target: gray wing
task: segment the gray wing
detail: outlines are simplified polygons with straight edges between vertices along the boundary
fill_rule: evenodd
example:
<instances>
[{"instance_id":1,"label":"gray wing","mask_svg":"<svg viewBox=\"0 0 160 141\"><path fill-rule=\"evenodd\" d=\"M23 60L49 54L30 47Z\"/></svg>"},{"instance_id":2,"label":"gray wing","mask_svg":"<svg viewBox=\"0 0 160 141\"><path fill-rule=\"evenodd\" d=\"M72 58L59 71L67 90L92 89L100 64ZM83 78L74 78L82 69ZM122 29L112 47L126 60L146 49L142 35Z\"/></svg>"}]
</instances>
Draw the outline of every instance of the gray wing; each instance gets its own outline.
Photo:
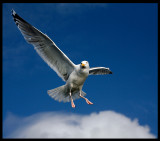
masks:
<instances>
[{"instance_id":1,"label":"gray wing","mask_svg":"<svg viewBox=\"0 0 160 141\"><path fill-rule=\"evenodd\" d=\"M74 69L75 64L63 53L49 37L45 34L44 34L40 31L28 23L24 20L13 10L12 11L12 15L16 24L24 37L26 41L34 46L34 48L37 52L42 58L64 81L66 81L71 73Z\"/></svg>"},{"instance_id":2,"label":"gray wing","mask_svg":"<svg viewBox=\"0 0 160 141\"><path fill-rule=\"evenodd\" d=\"M89 70L89 74L92 75L101 75L108 74L112 74L112 70L111 72L109 68L101 67L93 67L95 68L90 68Z\"/></svg>"}]
</instances>

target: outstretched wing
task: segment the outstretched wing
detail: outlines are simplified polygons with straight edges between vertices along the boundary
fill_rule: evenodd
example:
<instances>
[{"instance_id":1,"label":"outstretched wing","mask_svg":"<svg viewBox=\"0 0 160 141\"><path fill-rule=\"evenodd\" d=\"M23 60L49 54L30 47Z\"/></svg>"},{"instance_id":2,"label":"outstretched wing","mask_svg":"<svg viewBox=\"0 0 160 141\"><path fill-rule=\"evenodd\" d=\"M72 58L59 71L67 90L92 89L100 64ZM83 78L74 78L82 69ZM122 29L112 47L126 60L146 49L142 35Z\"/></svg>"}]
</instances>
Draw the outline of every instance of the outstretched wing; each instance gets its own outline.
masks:
<instances>
[{"instance_id":1,"label":"outstretched wing","mask_svg":"<svg viewBox=\"0 0 160 141\"><path fill-rule=\"evenodd\" d=\"M109 68L101 67L93 67L95 68L90 68L89 70L89 74L92 75L99 75L112 74L112 71L109 70Z\"/></svg>"},{"instance_id":2,"label":"outstretched wing","mask_svg":"<svg viewBox=\"0 0 160 141\"><path fill-rule=\"evenodd\" d=\"M34 46L34 48L37 52L42 58L64 81L66 81L71 73L74 69L75 64L63 53L49 37L45 34L44 34L40 31L31 25L23 19L13 10L12 11L12 15L16 24L24 37L26 41Z\"/></svg>"}]
</instances>

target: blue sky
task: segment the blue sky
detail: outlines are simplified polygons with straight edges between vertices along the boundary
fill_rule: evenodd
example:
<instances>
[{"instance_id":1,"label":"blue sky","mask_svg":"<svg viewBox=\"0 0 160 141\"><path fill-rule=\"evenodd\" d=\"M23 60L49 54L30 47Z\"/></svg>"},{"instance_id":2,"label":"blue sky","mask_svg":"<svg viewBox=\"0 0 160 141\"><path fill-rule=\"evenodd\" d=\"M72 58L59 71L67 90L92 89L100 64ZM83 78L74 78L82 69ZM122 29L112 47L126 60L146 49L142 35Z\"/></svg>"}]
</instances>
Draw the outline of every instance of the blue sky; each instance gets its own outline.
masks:
<instances>
[{"instance_id":1,"label":"blue sky","mask_svg":"<svg viewBox=\"0 0 160 141\"><path fill-rule=\"evenodd\" d=\"M27 117L37 113L48 112L56 112L69 113L81 115L87 115L94 112L109 111L113 111L124 115L132 120L137 118L139 124L143 126L148 125L152 134L158 136L158 75L158 4L154 3L102 3L90 4L42 3L38 4L34 3L3 3L3 13L2 17L3 33L3 83L3 123L7 119L10 114L20 117ZM12 8L24 19L44 33L46 33L56 44L75 64L79 64L83 60L89 61L91 67L97 67L99 66L108 67L112 70L113 74L104 76L89 76L84 84L83 89L87 94L87 98L95 104L93 105L87 105L83 99L79 99L75 101L76 108L72 109L70 103L60 103L50 98L47 94L47 91L65 84L58 76L38 55L30 44L27 44L20 32L13 21L11 14ZM10 132L4 128L5 124L3 124L4 131L2 136L7 137Z\"/></svg>"}]
</instances>

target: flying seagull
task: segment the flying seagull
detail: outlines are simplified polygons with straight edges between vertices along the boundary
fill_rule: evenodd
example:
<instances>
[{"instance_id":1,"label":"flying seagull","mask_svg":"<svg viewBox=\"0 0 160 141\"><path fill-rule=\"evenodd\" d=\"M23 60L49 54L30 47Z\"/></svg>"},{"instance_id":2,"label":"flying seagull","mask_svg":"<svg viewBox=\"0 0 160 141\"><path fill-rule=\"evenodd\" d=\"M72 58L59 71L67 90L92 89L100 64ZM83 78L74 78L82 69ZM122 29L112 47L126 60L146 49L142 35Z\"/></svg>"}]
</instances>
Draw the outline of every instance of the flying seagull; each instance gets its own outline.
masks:
<instances>
[{"instance_id":1,"label":"flying seagull","mask_svg":"<svg viewBox=\"0 0 160 141\"><path fill-rule=\"evenodd\" d=\"M75 107L74 100L80 98L82 98L86 100L87 104L94 104L85 97L86 93L82 91L82 88L84 83L86 79L89 75L109 74L113 74L109 68L102 67L98 67L90 68L89 66L89 62L87 61L82 61L80 64L76 65L63 53L49 37L27 22L23 19L13 10L12 11L12 15L16 25L24 37L24 38L28 43L33 45L35 49L42 59L59 75L57 76L61 77L66 83L66 84L51 90L48 90L47 93L54 99L60 102L62 101L65 102L70 102L71 100L71 105L74 109Z\"/></svg>"}]
</instances>

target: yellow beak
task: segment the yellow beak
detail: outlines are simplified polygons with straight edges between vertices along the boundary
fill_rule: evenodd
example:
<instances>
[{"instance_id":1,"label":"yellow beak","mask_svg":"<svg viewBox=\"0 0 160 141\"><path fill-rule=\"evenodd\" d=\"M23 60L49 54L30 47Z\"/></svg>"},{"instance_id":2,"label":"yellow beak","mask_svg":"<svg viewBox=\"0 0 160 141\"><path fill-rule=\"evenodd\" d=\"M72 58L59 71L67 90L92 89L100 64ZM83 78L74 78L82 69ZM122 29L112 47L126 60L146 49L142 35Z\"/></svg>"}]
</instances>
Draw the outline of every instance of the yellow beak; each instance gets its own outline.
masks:
<instances>
[{"instance_id":1,"label":"yellow beak","mask_svg":"<svg viewBox=\"0 0 160 141\"><path fill-rule=\"evenodd\" d=\"M86 65L82 63L81 66L85 67L84 66Z\"/></svg>"}]
</instances>

